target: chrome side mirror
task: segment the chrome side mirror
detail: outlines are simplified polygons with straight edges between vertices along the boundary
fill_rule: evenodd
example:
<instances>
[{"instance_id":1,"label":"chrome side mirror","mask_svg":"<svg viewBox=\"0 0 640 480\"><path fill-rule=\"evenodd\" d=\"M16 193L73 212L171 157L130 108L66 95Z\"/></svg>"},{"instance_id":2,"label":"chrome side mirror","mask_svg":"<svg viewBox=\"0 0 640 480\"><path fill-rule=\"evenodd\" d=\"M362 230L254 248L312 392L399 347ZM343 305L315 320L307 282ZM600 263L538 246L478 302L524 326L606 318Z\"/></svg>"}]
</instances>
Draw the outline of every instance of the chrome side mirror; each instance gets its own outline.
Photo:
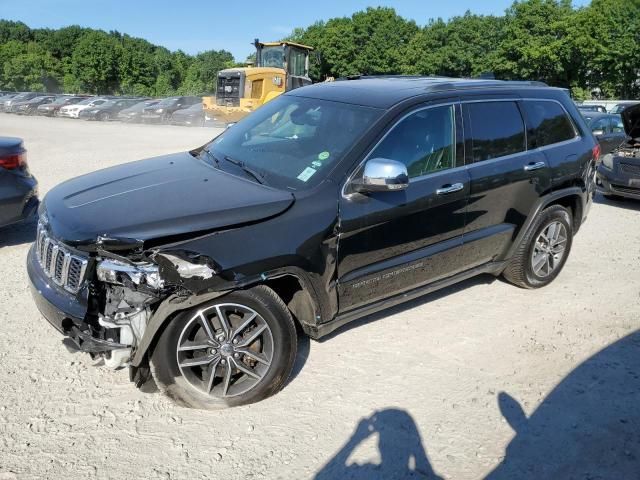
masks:
<instances>
[{"instance_id":1,"label":"chrome side mirror","mask_svg":"<svg viewBox=\"0 0 640 480\"><path fill-rule=\"evenodd\" d=\"M397 191L406 189L409 184L409 179L407 169L403 163L393 160L382 158L374 158L366 162L362 178L354 181L353 186L355 191L359 193L389 191Z\"/></svg>"}]
</instances>

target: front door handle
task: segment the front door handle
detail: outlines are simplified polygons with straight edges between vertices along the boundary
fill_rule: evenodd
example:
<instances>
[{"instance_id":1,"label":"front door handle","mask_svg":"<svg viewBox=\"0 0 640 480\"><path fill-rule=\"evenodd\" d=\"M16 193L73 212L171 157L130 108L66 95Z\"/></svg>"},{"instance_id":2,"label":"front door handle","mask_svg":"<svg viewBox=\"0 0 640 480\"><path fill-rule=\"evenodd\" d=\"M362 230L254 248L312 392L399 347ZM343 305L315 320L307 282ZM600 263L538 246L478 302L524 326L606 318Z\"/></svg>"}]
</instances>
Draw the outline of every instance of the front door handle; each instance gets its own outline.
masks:
<instances>
[{"instance_id":1,"label":"front door handle","mask_svg":"<svg viewBox=\"0 0 640 480\"><path fill-rule=\"evenodd\" d=\"M456 192L463 190L464 186L462 183L454 183L456 184L446 185L436 190L436 194L439 195L444 195Z\"/></svg>"},{"instance_id":2,"label":"front door handle","mask_svg":"<svg viewBox=\"0 0 640 480\"><path fill-rule=\"evenodd\" d=\"M542 162L531 163L527 165L524 166L524 170L527 171L532 171L544 168L546 167L546 163L541 161Z\"/></svg>"}]
</instances>

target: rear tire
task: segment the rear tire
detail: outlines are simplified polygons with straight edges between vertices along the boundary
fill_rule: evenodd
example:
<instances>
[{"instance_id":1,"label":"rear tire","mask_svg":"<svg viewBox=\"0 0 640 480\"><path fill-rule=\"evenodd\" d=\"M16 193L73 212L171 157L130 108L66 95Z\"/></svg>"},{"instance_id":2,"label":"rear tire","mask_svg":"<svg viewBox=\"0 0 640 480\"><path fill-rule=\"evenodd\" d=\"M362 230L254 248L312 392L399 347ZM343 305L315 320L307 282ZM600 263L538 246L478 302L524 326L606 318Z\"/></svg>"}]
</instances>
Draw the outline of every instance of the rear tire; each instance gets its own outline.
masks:
<instances>
[{"instance_id":1,"label":"rear tire","mask_svg":"<svg viewBox=\"0 0 640 480\"><path fill-rule=\"evenodd\" d=\"M564 266L571 250L573 235L573 227L570 213L565 207L558 205L552 205L541 212L523 239L515 254L504 271L503 276L510 282L520 287L529 289L543 287L549 284L557 277Z\"/></svg>"},{"instance_id":2,"label":"rear tire","mask_svg":"<svg viewBox=\"0 0 640 480\"><path fill-rule=\"evenodd\" d=\"M186 407L202 409L217 409L253 403L269 397L283 388L292 371L296 355L297 345L296 328L291 314L286 306L273 290L265 286L258 286L247 290L234 292L206 303L183 313L172 319L161 335L151 357L150 366L154 379L160 390L178 404Z\"/></svg>"}]
</instances>

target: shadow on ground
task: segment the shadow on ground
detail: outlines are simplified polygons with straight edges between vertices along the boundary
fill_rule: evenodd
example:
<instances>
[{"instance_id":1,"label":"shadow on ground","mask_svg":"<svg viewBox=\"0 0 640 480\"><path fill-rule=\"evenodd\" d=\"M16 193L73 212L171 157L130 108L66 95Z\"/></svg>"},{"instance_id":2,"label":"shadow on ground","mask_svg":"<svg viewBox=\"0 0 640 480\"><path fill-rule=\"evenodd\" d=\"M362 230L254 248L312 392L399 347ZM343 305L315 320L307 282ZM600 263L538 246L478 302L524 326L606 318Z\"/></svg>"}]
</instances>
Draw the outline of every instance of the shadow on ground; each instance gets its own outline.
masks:
<instances>
[{"instance_id":1,"label":"shadow on ground","mask_svg":"<svg viewBox=\"0 0 640 480\"><path fill-rule=\"evenodd\" d=\"M498 396L498 409L517 434L506 448L504 459L484 480L538 480L542 479L585 480L640 479L640 329L606 348L581 364L562 380L531 415L527 418L518 400L503 391ZM375 413L372 417L361 420L352 436L340 450L317 474L316 479L362 479L439 478L432 469L416 426L410 414L401 409L390 409ZM347 464L349 457L358 445L374 432L379 435L380 464Z\"/></svg>"},{"instance_id":2,"label":"shadow on ground","mask_svg":"<svg viewBox=\"0 0 640 480\"><path fill-rule=\"evenodd\" d=\"M8 246L13 246L27 243L31 243L35 240L37 227L37 221L35 218L16 224L0 228L0 248Z\"/></svg>"},{"instance_id":3,"label":"shadow on ground","mask_svg":"<svg viewBox=\"0 0 640 480\"><path fill-rule=\"evenodd\" d=\"M366 480L420 479L435 480L443 478L436 475L431 466L414 420L406 411L399 409L386 409L375 413L370 417L360 421L351 437L341 449L322 469L316 476L315 480L345 479ZM381 463L377 464L373 463L360 464L354 463L347 465L348 458L361 443L375 433L378 437L378 448L380 453Z\"/></svg>"}]
</instances>

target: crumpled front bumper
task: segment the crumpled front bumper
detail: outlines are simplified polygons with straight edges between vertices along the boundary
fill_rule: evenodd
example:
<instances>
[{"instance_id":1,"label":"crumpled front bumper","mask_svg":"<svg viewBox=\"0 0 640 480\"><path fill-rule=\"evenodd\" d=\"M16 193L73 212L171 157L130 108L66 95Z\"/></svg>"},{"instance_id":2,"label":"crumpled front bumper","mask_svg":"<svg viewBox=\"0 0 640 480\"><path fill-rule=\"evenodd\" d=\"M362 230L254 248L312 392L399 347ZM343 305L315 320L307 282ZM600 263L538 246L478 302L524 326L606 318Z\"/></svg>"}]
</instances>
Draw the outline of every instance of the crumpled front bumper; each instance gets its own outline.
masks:
<instances>
[{"instance_id":1,"label":"crumpled front bumper","mask_svg":"<svg viewBox=\"0 0 640 480\"><path fill-rule=\"evenodd\" d=\"M89 333L90 329L85 320L88 309L88 287L84 287L76 294L72 294L54 284L50 278L45 275L36 256L34 245L29 250L27 261L27 269L32 296L40 312L53 327L73 342L75 349L90 353L99 353L127 347L118 343L94 337Z\"/></svg>"}]
</instances>

